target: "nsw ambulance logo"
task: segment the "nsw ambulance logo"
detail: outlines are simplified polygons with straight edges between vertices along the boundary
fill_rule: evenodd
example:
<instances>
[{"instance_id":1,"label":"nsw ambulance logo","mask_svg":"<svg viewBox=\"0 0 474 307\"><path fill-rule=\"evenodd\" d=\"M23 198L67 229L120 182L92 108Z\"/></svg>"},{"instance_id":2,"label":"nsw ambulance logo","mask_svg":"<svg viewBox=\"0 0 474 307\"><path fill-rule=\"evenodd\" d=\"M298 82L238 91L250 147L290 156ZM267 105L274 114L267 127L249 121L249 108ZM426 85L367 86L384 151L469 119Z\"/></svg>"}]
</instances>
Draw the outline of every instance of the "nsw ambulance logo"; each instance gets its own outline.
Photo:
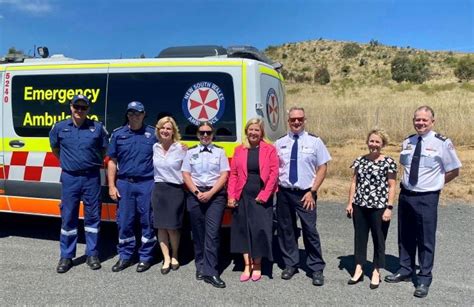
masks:
<instances>
[{"instance_id":1,"label":"nsw ambulance logo","mask_svg":"<svg viewBox=\"0 0 474 307\"><path fill-rule=\"evenodd\" d=\"M182 102L182 109L184 114L189 121L197 126L200 122L207 121L212 124L216 123L223 115L225 108L225 99L222 91L215 83L203 81L194 84L187 90Z\"/></svg>"},{"instance_id":2,"label":"nsw ambulance logo","mask_svg":"<svg viewBox=\"0 0 474 307\"><path fill-rule=\"evenodd\" d=\"M279 105L278 98L276 94L276 91L272 88L270 88L267 94L266 101L266 112L268 121L271 129L274 131L277 129L279 120Z\"/></svg>"}]
</instances>

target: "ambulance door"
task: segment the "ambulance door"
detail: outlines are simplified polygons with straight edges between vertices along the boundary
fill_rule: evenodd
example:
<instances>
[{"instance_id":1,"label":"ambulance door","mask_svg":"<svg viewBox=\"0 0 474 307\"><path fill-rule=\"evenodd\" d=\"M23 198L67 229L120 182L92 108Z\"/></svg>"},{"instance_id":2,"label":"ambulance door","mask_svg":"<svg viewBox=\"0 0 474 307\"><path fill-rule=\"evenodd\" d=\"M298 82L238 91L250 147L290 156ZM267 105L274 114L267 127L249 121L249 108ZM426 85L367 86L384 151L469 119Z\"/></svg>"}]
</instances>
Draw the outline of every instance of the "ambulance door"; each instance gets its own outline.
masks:
<instances>
[{"instance_id":1,"label":"ambulance door","mask_svg":"<svg viewBox=\"0 0 474 307\"><path fill-rule=\"evenodd\" d=\"M284 92L280 77L276 71L269 69L265 67L265 69L260 69L260 100L263 104L263 116L265 119L265 131L268 138L273 141L284 134L285 128L284 99Z\"/></svg>"},{"instance_id":2,"label":"ambulance door","mask_svg":"<svg viewBox=\"0 0 474 307\"><path fill-rule=\"evenodd\" d=\"M107 74L108 64L88 64L83 67L81 62L74 65L49 63L41 66L35 65L27 66L23 64L12 66L5 73L5 81L10 80L9 94L3 104L4 162L8 170L5 183L5 191L11 211L32 214L58 216L60 212L59 207L61 192L60 176L61 170L58 159L52 154L49 141L49 133L54 123L69 118L71 113L69 102L77 94L83 94L91 100L92 106L88 116L92 119L102 121L105 117Z\"/></svg>"},{"instance_id":3,"label":"ambulance door","mask_svg":"<svg viewBox=\"0 0 474 307\"><path fill-rule=\"evenodd\" d=\"M8 101L8 90L6 93L6 90L9 86L4 79L4 72L0 70L0 89L2 94L0 96L2 100L0 103L0 118L2 119L2 123L0 125L0 136L1 140L0 145L0 211L9 211L9 209L5 195L5 185L6 171L4 163L4 129L5 121L3 117L3 107L6 98Z\"/></svg>"}]
</instances>

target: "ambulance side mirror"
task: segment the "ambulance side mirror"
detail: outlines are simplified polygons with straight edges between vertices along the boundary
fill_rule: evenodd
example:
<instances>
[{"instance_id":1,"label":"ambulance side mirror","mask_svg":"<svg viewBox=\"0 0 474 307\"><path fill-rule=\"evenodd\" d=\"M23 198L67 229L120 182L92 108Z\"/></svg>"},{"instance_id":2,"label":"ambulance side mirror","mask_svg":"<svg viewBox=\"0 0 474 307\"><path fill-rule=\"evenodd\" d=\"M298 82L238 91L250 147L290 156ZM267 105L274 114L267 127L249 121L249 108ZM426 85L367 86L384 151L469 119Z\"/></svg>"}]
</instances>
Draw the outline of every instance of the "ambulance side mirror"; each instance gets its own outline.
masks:
<instances>
[{"instance_id":1,"label":"ambulance side mirror","mask_svg":"<svg viewBox=\"0 0 474 307\"><path fill-rule=\"evenodd\" d=\"M47 47L38 47L37 50L39 55L43 58L47 58L49 55L49 51Z\"/></svg>"}]
</instances>

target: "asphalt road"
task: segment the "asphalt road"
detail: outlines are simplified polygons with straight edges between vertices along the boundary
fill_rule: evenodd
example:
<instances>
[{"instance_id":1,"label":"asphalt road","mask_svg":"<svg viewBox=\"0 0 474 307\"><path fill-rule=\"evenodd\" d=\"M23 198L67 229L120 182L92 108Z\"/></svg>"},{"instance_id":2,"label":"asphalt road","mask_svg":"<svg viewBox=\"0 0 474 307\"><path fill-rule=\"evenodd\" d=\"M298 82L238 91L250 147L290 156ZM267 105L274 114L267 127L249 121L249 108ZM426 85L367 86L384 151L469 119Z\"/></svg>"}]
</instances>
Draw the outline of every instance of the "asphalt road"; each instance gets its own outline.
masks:
<instances>
[{"instance_id":1,"label":"asphalt road","mask_svg":"<svg viewBox=\"0 0 474 307\"><path fill-rule=\"evenodd\" d=\"M440 207L434 277L429 296L423 299L413 297L413 283L389 284L382 282L378 290L369 290L371 261L366 266L367 276L363 282L353 286L346 285L354 266L352 254L353 244L352 222L344 216L344 205L320 202L318 209L318 229L321 236L323 252L327 265L325 272L326 284L322 287L312 286L311 280L302 269L290 282L280 279L281 268L276 264L267 264L264 269L264 278L258 282L239 283L240 265L228 252L228 243L223 242L222 261L222 277L227 283L227 289L217 289L194 279L195 271L189 237L184 239L181 254L182 268L165 276L160 274L160 264L155 265L146 273L137 273L134 266L120 273L112 273L111 268L117 260L115 249L117 234L115 224L103 224L101 234L103 268L92 272L84 263L85 257L79 257L75 261L77 265L68 273L59 275L55 272L59 251L58 241L60 225L59 219L5 214L0 214L0 306L21 305L232 305L388 305L451 305L474 306L473 229L474 206L458 204ZM396 231L396 213L387 238L387 267L383 275L396 271L398 258ZM78 256L84 253L83 234L78 248ZM228 241L228 232L223 231L223 239ZM373 251L369 248L369 261ZM305 255L301 244L301 255Z\"/></svg>"}]
</instances>

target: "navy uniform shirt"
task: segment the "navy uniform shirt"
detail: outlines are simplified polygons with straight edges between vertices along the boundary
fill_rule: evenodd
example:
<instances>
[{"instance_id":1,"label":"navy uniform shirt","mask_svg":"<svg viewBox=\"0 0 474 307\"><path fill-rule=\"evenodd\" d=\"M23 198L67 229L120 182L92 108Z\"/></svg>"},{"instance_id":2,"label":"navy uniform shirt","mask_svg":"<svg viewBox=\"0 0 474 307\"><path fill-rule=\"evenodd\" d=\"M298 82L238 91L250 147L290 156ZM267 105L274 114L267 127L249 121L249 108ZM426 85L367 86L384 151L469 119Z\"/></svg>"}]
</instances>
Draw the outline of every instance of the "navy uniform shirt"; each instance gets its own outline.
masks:
<instances>
[{"instance_id":1,"label":"navy uniform shirt","mask_svg":"<svg viewBox=\"0 0 474 307\"><path fill-rule=\"evenodd\" d=\"M206 146L210 151L203 151L204 147L201 143L198 145L193 147L188 150L184 159L181 170L184 171L189 172L195 185L199 187L212 187L218 180L222 172L231 170L230 169L228 160L223 149L212 144Z\"/></svg>"},{"instance_id":2,"label":"navy uniform shirt","mask_svg":"<svg viewBox=\"0 0 474 307\"><path fill-rule=\"evenodd\" d=\"M107 148L108 142L108 134L103 124L86 118L84 122L79 128L75 126L71 118L65 120L55 123L51 130L49 135L51 148L59 148L60 162L62 169L66 171L82 171L101 168L103 164L103 159L102 154L103 150Z\"/></svg>"},{"instance_id":3,"label":"navy uniform shirt","mask_svg":"<svg viewBox=\"0 0 474 307\"><path fill-rule=\"evenodd\" d=\"M108 156L117 160L119 177L153 177L153 146L157 141L155 134L155 127L143 125L141 129L134 131L127 124L114 130L112 134L110 143L107 154Z\"/></svg>"},{"instance_id":4,"label":"navy uniform shirt","mask_svg":"<svg viewBox=\"0 0 474 307\"><path fill-rule=\"evenodd\" d=\"M443 189L445 178L445 173L461 167L461 163L457 155L451 140L441 135L437 134L433 131L431 131L422 136L422 143L418 177L418 183L414 186L410 185L409 181L409 177L412 159L418 139L418 134L411 135L403 141L400 157L400 162L403 166L402 185L409 190L419 192L431 192Z\"/></svg>"},{"instance_id":5,"label":"navy uniform shirt","mask_svg":"<svg viewBox=\"0 0 474 307\"><path fill-rule=\"evenodd\" d=\"M332 160L326 147L320 138L304 131L299 134L298 145L298 157L297 162L298 176L298 180L293 186L289 180L289 175L291 152L294 141L294 135L291 131L286 135L278 139L275 144L279 158L279 185L288 188L298 188L304 190L312 188L316 175L316 168Z\"/></svg>"}]
</instances>

